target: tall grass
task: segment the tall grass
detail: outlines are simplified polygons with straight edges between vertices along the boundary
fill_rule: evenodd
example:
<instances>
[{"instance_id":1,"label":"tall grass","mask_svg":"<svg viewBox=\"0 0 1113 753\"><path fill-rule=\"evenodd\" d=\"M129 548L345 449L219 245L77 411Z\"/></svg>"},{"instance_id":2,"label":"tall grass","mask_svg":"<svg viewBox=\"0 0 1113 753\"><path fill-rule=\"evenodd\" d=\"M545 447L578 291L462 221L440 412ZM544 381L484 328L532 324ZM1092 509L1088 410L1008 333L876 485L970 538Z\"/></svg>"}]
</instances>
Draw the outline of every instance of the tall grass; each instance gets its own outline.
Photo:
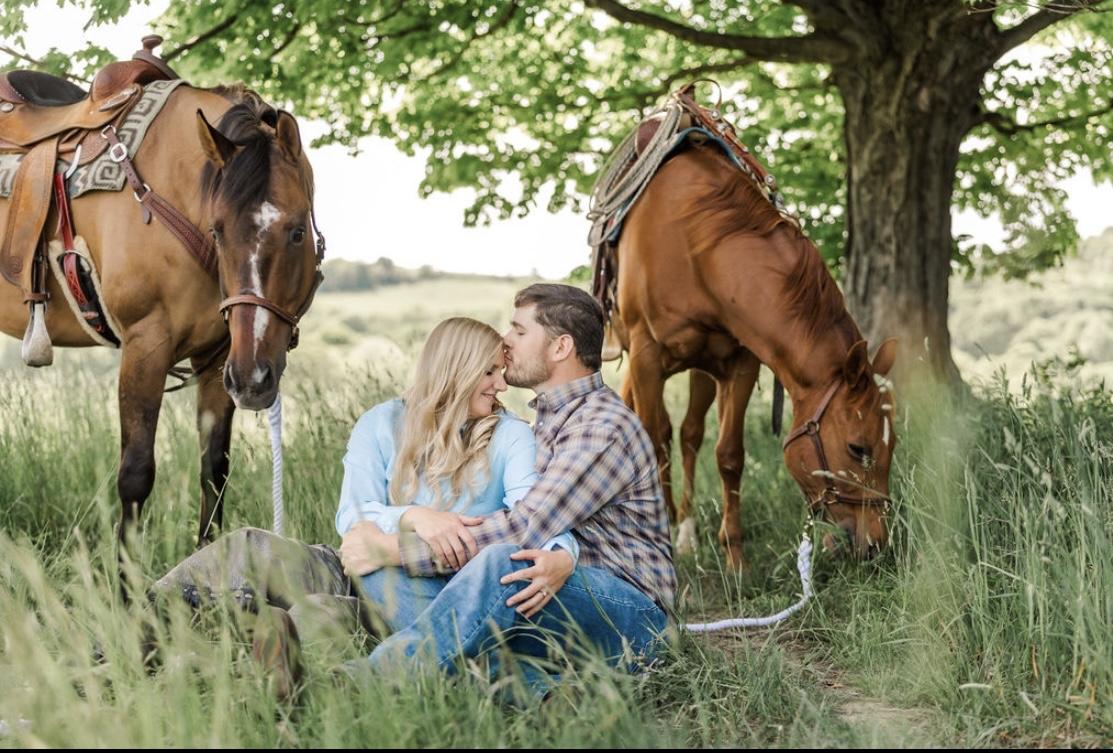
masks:
<instances>
[{"instance_id":1,"label":"tall grass","mask_svg":"<svg viewBox=\"0 0 1113 753\"><path fill-rule=\"evenodd\" d=\"M893 488L897 503L892 546L877 562L853 563L817 555L818 596L809 609L775 631L709 637L681 636L649 675L629 678L592 662L572 673L554 701L537 710L505 705L498 688L469 675L455 680L432 676L353 687L330 679L335 658L308 645L306 691L293 709L277 705L260 670L248 659L248 624L227 613L199 624L183 607L156 616L143 602L123 606L116 597L115 482L118 454L114 384L109 376L67 367L41 373L8 372L0 391L0 745L179 746L632 746L1083 743L1113 740L1113 643L1111 638L1113 408L1103 393L1060 392L1044 379L1015 396L994 384L976 401L948 404L941 394L905 395ZM714 420L700 461L696 513L704 543L697 555L681 560L682 618L774 612L796 598L794 548L805 518L803 500L781 462L778 441L767 434L767 403L757 399L748 425L743 502L749 574L728 573L716 545L719 487L713 456ZM287 534L312 542L334 542L333 519L347 435L361 411L396 392L403 378L378 369L325 375L295 360L285 381ZM136 579L154 580L193 549L199 491L192 395L188 390L166 398L157 439L158 476L134 550ZM267 525L270 515L270 455L263 416L237 415L225 526ZM885 702L932 709L938 724L891 733L841 718L838 684L855 683ZM160 647L156 665L145 666L141 647L151 634ZM670 391L670 407L680 410L682 389ZM367 650L354 640L344 656Z\"/></svg>"}]
</instances>

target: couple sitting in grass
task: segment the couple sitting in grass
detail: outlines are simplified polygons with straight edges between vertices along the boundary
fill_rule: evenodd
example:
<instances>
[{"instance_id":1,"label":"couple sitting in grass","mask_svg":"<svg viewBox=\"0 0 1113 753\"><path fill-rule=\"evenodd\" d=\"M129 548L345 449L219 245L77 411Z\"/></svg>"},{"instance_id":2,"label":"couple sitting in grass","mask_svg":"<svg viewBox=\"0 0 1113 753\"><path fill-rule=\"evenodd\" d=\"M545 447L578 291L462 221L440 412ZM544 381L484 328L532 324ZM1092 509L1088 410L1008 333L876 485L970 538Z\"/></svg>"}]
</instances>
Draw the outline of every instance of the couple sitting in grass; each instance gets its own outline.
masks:
<instances>
[{"instance_id":1,"label":"couple sitting in grass","mask_svg":"<svg viewBox=\"0 0 1113 753\"><path fill-rule=\"evenodd\" d=\"M591 295L570 286L538 283L519 292L510 329L504 337L482 322L463 318L445 320L432 331L418 360L416 379L404 397L377 405L359 419L349 441L337 523L341 549L303 545L254 528L234 532L185 560L156 584L155 592L182 593L197 603L228 589L259 610L252 651L274 674L281 695L296 685L298 639L330 629L349 634L358 621L383 639L367 659L345 665L351 673L402 674L430 666L453 673L459 660L485 656L493 678L508 655L531 694L543 697L557 678L543 660L553 646L588 645L616 666L630 667L655 652L674 598L675 580L668 526L652 445L640 422L600 377L603 313ZM509 385L534 389L534 429L502 408L497 397Z\"/></svg>"}]
</instances>

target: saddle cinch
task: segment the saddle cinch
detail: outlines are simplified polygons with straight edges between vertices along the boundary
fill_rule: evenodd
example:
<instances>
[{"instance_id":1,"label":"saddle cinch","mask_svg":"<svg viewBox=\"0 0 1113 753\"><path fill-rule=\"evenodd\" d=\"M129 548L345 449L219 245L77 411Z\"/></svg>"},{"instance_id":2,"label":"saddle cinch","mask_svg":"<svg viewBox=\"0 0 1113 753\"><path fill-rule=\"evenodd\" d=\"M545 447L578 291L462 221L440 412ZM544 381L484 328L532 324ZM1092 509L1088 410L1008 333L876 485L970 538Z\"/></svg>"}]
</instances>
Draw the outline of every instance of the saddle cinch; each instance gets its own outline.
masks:
<instances>
[{"instance_id":1,"label":"saddle cinch","mask_svg":"<svg viewBox=\"0 0 1113 753\"><path fill-rule=\"evenodd\" d=\"M7 282L20 288L32 311L23 345L24 361L29 365L48 365L52 360L50 340L45 327L46 282L48 266L42 247L44 226L52 208L55 167L60 160L72 169L93 161L111 146L102 131L121 122L139 100L144 85L154 81L178 78L177 74L152 52L163 40L153 34L142 39L143 49L136 52L131 60L111 63L96 74L88 93L69 81L42 72L19 70L0 73L0 153L13 153L22 155L10 198L6 227L0 245L0 273Z\"/></svg>"}]
</instances>

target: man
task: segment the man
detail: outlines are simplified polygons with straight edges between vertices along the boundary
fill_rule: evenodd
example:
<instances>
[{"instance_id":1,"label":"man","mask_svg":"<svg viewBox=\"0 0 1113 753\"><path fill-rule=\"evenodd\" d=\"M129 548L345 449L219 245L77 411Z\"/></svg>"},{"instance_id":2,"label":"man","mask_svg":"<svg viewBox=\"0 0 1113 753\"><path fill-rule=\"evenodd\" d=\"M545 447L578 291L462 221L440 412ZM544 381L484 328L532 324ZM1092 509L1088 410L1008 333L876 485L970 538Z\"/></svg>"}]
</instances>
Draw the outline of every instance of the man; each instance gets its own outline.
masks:
<instances>
[{"instance_id":1,"label":"man","mask_svg":"<svg viewBox=\"0 0 1113 753\"><path fill-rule=\"evenodd\" d=\"M385 639L369 657L372 667L386 670L423 663L451 671L458 656L475 657L501 643L514 654L544 656L547 636L585 638L615 665L634 655L651 656L674 602L675 580L668 524L652 446L638 418L602 380L600 373L603 326L602 310L588 293L567 285L536 284L518 293L511 328L505 336L507 383L535 390L538 482L514 508L489 515L467 530L478 552L449 581L415 623ZM431 576L448 572L446 563L437 563L429 546L413 532L401 531L400 562L409 576ZM541 545L570 529L581 547L578 567L565 551L540 552ZM358 566L356 549L346 542L340 553L347 567ZM543 677L526 676L539 694L547 688Z\"/></svg>"}]
</instances>

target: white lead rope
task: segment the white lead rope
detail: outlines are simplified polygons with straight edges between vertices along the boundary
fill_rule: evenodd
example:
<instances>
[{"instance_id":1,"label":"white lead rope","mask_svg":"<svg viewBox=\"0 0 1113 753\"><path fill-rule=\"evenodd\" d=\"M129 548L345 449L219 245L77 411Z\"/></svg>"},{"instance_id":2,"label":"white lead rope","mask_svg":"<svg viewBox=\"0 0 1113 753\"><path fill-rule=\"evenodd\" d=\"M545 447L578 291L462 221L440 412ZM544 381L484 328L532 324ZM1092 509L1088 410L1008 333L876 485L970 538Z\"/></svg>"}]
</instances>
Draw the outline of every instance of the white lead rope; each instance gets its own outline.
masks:
<instances>
[{"instance_id":1,"label":"white lead rope","mask_svg":"<svg viewBox=\"0 0 1113 753\"><path fill-rule=\"evenodd\" d=\"M802 599L795 604L773 615L766 617L742 618L727 619L709 623L699 623L685 624L684 628L691 632L698 633L712 632L734 628L757 627L764 627L779 623L793 614L805 605L814 594L811 581L811 564L812 544L809 534L805 532L800 543L797 554L797 565L800 576L803 593Z\"/></svg>"},{"instance_id":2,"label":"white lead rope","mask_svg":"<svg viewBox=\"0 0 1113 753\"><path fill-rule=\"evenodd\" d=\"M283 493L282 418L281 396L279 392L270 408L268 414L272 452L272 487L273 509L273 532L279 536L283 536L284 518Z\"/></svg>"},{"instance_id":3,"label":"white lead rope","mask_svg":"<svg viewBox=\"0 0 1113 753\"><path fill-rule=\"evenodd\" d=\"M691 623L683 625L688 631L697 633L712 632L734 628L757 627L769 626L783 621L804 606L814 594L811 581L811 564L812 542L806 531L798 548L797 562L803 593L801 600L776 614L765 617L727 619L709 623ZM278 394L268 413L272 451L272 467L273 531L278 535L283 536L284 518L283 491L282 418L281 395Z\"/></svg>"}]
</instances>

